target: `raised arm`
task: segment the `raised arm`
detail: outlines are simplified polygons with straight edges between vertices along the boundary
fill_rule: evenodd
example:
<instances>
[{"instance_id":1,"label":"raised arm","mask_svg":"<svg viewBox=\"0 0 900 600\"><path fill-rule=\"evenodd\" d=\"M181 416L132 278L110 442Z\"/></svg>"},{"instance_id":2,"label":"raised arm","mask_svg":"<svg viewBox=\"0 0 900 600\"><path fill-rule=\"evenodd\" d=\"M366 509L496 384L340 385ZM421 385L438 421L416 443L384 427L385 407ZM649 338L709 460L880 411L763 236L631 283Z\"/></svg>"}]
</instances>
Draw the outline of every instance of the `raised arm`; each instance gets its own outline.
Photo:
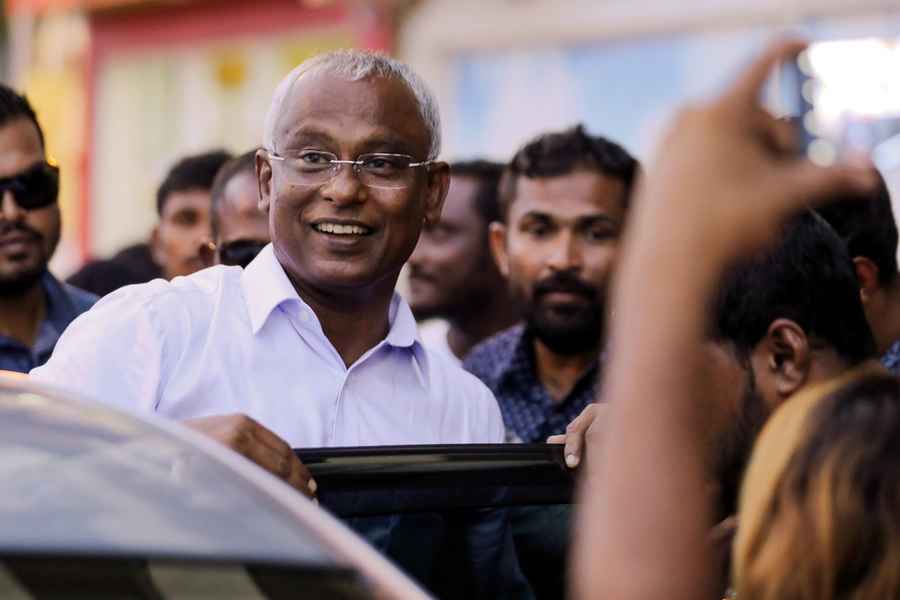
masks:
<instances>
[{"instance_id":1,"label":"raised arm","mask_svg":"<svg viewBox=\"0 0 900 600\"><path fill-rule=\"evenodd\" d=\"M619 600L694 600L715 597L714 564L705 540L713 521L706 482L703 417L707 412L703 384L702 347L709 303L723 271L738 259L770 242L783 221L814 199L872 189L876 181L870 165L843 166L824 169L795 154L795 141L790 124L772 118L758 105L759 91L776 61L793 57L804 46L793 41L774 45L748 69L732 90L714 104L686 110L671 130L635 203L611 302L615 317L606 395L609 402L602 439L588 447L587 477L582 486L575 547L572 589L577 600L604 598Z\"/></svg>"}]
</instances>

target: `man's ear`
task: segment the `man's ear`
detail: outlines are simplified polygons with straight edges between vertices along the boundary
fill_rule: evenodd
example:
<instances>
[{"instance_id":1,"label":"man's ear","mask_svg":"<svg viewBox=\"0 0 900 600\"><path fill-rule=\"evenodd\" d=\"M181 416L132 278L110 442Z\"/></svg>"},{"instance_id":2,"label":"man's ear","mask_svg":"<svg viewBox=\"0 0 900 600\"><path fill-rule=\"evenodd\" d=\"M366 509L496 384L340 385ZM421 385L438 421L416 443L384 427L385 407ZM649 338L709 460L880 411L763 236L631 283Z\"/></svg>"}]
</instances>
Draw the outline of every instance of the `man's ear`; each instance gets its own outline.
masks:
<instances>
[{"instance_id":1,"label":"man's ear","mask_svg":"<svg viewBox=\"0 0 900 600\"><path fill-rule=\"evenodd\" d=\"M871 259L861 256L853 258L862 301L865 304L871 300L879 287L879 269Z\"/></svg>"},{"instance_id":2,"label":"man's ear","mask_svg":"<svg viewBox=\"0 0 900 600\"><path fill-rule=\"evenodd\" d=\"M444 162L436 162L428 167L428 182L426 203L425 210L425 221L430 224L437 223L440 219L442 208L449 188L450 178L450 167L448 163Z\"/></svg>"},{"instance_id":3,"label":"man's ear","mask_svg":"<svg viewBox=\"0 0 900 600\"><path fill-rule=\"evenodd\" d=\"M810 354L809 341L803 329L795 322L789 319L781 318L771 323L763 339L757 347L757 351L762 351L766 370L771 383L771 388L780 398L785 399L795 393L807 381L810 370Z\"/></svg>"},{"instance_id":4,"label":"man's ear","mask_svg":"<svg viewBox=\"0 0 900 600\"><path fill-rule=\"evenodd\" d=\"M494 260L501 274L504 278L508 278L509 270L509 263L506 245L507 241L507 228L505 224L498 222L492 222L489 227L489 238L491 253Z\"/></svg>"},{"instance_id":5,"label":"man's ear","mask_svg":"<svg viewBox=\"0 0 900 600\"><path fill-rule=\"evenodd\" d=\"M270 206L270 190L272 175L272 170L267 151L263 149L257 150L255 158L256 162L256 172L258 185L259 197L258 207L264 213L268 215Z\"/></svg>"}]
</instances>

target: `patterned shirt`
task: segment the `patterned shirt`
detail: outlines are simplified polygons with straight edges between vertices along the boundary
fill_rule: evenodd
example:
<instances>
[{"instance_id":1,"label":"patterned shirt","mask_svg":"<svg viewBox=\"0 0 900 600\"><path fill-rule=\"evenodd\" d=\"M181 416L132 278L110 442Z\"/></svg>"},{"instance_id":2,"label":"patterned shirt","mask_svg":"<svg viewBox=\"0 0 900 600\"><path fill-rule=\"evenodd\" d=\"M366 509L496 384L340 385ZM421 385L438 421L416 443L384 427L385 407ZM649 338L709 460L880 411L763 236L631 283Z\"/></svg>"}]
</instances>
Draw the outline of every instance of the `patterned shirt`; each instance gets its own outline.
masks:
<instances>
[{"instance_id":1,"label":"patterned shirt","mask_svg":"<svg viewBox=\"0 0 900 600\"><path fill-rule=\"evenodd\" d=\"M491 389L498 401L505 425L509 431L526 443L543 443L551 435L564 433L568 424L582 413L585 407L596 399L598 374L602 356L582 374L570 393L558 405L547 393L539 379L534 360L533 336L525 330L524 324L518 324L490 338L473 349L463 362L463 367L480 379Z\"/></svg>"},{"instance_id":2,"label":"patterned shirt","mask_svg":"<svg viewBox=\"0 0 900 600\"><path fill-rule=\"evenodd\" d=\"M900 340L898 340L886 353L880 360L881 364L893 374L900 374Z\"/></svg>"},{"instance_id":3,"label":"patterned shirt","mask_svg":"<svg viewBox=\"0 0 900 600\"><path fill-rule=\"evenodd\" d=\"M16 339L0 335L0 370L27 373L36 366L42 365L48 361L61 334L76 317L85 312L97 301L98 297L59 281L48 272L40 279L47 298L46 314L33 348Z\"/></svg>"}]
</instances>

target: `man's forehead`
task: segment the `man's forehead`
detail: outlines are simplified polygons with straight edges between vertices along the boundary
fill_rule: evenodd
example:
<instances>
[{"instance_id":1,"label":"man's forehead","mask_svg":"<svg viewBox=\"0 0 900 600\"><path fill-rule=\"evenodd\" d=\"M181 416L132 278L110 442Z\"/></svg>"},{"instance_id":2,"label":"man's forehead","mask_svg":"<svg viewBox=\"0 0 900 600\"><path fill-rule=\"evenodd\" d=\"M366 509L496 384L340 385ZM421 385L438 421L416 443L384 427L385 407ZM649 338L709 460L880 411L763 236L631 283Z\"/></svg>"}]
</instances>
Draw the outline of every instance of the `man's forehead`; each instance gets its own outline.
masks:
<instances>
[{"instance_id":1,"label":"man's forehead","mask_svg":"<svg viewBox=\"0 0 900 600\"><path fill-rule=\"evenodd\" d=\"M31 121L24 118L20 118L0 126L0 178L16 174L42 159L44 155L37 129Z\"/></svg>"},{"instance_id":2,"label":"man's forehead","mask_svg":"<svg viewBox=\"0 0 900 600\"><path fill-rule=\"evenodd\" d=\"M420 107L412 91L405 82L396 77L375 76L355 81L328 74L306 73L295 82L288 94L275 121L275 141L280 144L289 143L297 138L319 138L341 141L353 134L383 138L385 142L414 146L429 143L428 133Z\"/></svg>"},{"instance_id":3,"label":"man's forehead","mask_svg":"<svg viewBox=\"0 0 900 600\"><path fill-rule=\"evenodd\" d=\"M568 219L602 217L621 219L625 212L622 200L625 190L624 182L620 179L591 170L579 170L572 173L558 176L529 178L520 176L517 180L515 197L510 207L510 219L514 220L526 214L536 212Z\"/></svg>"}]
</instances>

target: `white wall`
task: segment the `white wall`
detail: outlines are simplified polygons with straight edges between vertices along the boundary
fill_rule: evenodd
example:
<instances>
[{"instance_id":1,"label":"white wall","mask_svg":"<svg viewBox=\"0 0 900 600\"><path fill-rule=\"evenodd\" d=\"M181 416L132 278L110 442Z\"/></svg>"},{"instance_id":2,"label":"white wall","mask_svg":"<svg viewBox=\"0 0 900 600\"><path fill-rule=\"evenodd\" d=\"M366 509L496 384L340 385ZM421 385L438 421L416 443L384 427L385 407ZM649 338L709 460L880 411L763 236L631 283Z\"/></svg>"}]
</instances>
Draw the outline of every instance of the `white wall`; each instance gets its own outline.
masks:
<instances>
[{"instance_id":1,"label":"white wall","mask_svg":"<svg viewBox=\"0 0 900 600\"><path fill-rule=\"evenodd\" d=\"M900 5L894 0L425 0L403 25L399 46L399 55L428 80L438 95L444 121L446 159L482 156L506 161L518 146L539 132L584 122L593 133L611 137L645 160L651 155L665 123L679 104L717 92L771 36L788 29L804 31L814 39L877 36L900 37ZM885 175L900 210L900 171Z\"/></svg>"}]
</instances>

